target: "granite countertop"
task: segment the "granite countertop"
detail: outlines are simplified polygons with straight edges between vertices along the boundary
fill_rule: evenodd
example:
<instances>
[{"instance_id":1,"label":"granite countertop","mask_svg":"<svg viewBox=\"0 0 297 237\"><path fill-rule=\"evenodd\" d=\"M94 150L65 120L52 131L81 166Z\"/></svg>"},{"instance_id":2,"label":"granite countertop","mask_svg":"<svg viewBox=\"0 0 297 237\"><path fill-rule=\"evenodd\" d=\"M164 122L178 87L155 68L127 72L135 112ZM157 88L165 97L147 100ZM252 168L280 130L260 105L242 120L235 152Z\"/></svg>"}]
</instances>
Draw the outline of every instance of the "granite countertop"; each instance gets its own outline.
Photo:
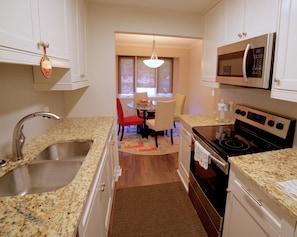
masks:
<instances>
[{"instance_id":1,"label":"granite countertop","mask_svg":"<svg viewBox=\"0 0 297 237\"><path fill-rule=\"evenodd\" d=\"M191 130L192 127L199 126L207 126L216 125L229 124L233 124L234 122L234 120L233 119L229 120L227 120L224 122L218 120L214 114L184 114L180 116L180 119L183 125L186 126L187 126L186 129Z\"/></svg>"},{"instance_id":2,"label":"granite countertop","mask_svg":"<svg viewBox=\"0 0 297 237\"><path fill-rule=\"evenodd\" d=\"M271 151L246 155L231 157L229 159L231 166L235 166L241 173L254 183L263 191L277 203L282 208L287 212L297 221L297 202L283 192L279 191L276 187L277 182L285 181L293 179L297 179L297 149L290 148L275 151Z\"/></svg>"},{"instance_id":3,"label":"granite countertop","mask_svg":"<svg viewBox=\"0 0 297 237\"><path fill-rule=\"evenodd\" d=\"M42 135L34 139L24 146L23 152L25 156L23 160L15 162L10 161L6 167L0 169L0 176L2 176L7 172L17 166L27 163L48 146L55 143L60 142L80 140L93 140L93 144L80 169L74 179L66 186L58 190L44 193L34 194L29 194L24 196L8 197L0 198L0 236L76 236L78 226L93 180L94 175L100 162L107 140L114 122L114 117L94 117L92 118L67 118L59 122Z\"/></svg>"}]
</instances>

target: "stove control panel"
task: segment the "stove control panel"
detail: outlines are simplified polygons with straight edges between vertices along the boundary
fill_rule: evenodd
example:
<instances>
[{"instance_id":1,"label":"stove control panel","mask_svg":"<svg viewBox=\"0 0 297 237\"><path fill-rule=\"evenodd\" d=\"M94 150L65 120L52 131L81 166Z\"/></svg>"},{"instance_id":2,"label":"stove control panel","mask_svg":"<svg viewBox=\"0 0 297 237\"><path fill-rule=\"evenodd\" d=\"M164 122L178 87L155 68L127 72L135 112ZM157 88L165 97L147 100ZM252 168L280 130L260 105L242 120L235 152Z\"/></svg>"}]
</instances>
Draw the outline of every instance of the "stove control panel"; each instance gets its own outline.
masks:
<instances>
[{"instance_id":1,"label":"stove control panel","mask_svg":"<svg viewBox=\"0 0 297 237\"><path fill-rule=\"evenodd\" d=\"M282 138L286 138L288 133L289 133L289 129L295 128L296 120L291 118L289 118L269 112L259 110L255 108L244 106L246 105L236 105L235 112L235 118L263 130L273 134Z\"/></svg>"}]
</instances>

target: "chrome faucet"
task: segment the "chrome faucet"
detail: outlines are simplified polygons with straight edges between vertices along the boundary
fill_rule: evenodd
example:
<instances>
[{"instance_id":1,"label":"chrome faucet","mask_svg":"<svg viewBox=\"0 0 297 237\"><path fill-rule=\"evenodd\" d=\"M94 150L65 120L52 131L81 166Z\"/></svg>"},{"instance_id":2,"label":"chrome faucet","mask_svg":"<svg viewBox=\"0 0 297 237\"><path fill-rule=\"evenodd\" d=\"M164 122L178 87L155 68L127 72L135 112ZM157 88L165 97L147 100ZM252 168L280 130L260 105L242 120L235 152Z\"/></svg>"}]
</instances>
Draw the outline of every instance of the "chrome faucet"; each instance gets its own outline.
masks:
<instances>
[{"instance_id":1,"label":"chrome faucet","mask_svg":"<svg viewBox=\"0 0 297 237\"><path fill-rule=\"evenodd\" d=\"M13 155L12 159L13 161L17 161L23 158L22 148L23 148L25 141L25 137L23 133L23 130L24 122L29 119L32 118L40 116L48 119L53 118L59 120L60 118L59 116L49 112L35 112L24 117L17 123L14 129L13 135L12 148L12 153Z\"/></svg>"}]
</instances>

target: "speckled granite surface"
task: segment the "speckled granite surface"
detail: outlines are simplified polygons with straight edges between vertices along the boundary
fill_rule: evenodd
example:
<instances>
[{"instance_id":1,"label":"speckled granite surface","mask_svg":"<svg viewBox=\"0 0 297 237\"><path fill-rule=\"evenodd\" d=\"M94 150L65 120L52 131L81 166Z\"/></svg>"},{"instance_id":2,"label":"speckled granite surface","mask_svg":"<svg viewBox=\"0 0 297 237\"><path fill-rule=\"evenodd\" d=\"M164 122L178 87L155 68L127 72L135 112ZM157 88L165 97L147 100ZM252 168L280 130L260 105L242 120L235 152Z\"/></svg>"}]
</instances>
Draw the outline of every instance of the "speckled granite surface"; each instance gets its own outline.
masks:
<instances>
[{"instance_id":1,"label":"speckled granite surface","mask_svg":"<svg viewBox=\"0 0 297 237\"><path fill-rule=\"evenodd\" d=\"M55 191L37 194L33 194L17 197L10 197L0 198L0 236L75 236L80 218L92 183L93 177L100 162L103 150L114 121L114 117L101 117L97 118L74 118L64 119L46 132L46 133L26 144L23 150L24 154L24 161L11 162L4 168L0 168L0 176L4 175L7 171L15 167L28 162L48 146L54 143L77 140L93 140L93 144L78 173L71 183L64 187Z\"/></svg>"},{"instance_id":2,"label":"speckled granite surface","mask_svg":"<svg viewBox=\"0 0 297 237\"><path fill-rule=\"evenodd\" d=\"M187 130L191 130L192 127L199 126L222 125L220 124L230 124L234 122L235 121L221 122L216 119L216 115L208 114L185 114L180 116L181 123L185 126Z\"/></svg>"},{"instance_id":3,"label":"speckled granite surface","mask_svg":"<svg viewBox=\"0 0 297 237\"><path fill-rule=\"evenodd\" d=\"M287 195L277 189L276 186L277 182L284 181L297 178L297 150L292 148L293 149L284 149L276 151L272 151L247 155L232 157L229 158L231 165L237 168L250 180L255 183L258 187L264 191L274 200L286 211L294 218L297 220L297 202Z\"/></svg>"}]
</instances>

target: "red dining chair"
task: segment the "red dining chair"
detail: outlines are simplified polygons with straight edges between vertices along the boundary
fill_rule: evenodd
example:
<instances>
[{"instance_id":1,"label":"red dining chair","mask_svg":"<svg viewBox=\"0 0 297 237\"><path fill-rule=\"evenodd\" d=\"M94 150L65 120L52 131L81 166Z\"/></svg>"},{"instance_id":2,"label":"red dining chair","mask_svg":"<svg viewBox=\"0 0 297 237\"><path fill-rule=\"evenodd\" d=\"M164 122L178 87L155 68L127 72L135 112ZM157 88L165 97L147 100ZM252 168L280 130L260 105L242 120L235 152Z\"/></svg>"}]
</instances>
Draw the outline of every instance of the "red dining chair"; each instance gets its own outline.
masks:
<instances>
[{"instance_id":1,"label":"red dining chair","mask_svg":"<svg viewBox=\"0 0 297 237\"><path fill-rule=\"evenodd\" d=\"M141 128L144 122L140 117L136 116L124 116L124 115L121 102L119 98L117 98L117 106L118 122L119 126L118 131L118 136L120 132L120 128L122 127L122 132L120 140L121 142L124 134L124 132L125 126L136 125L141 131Z\"/></svg>"}]
</instances>

